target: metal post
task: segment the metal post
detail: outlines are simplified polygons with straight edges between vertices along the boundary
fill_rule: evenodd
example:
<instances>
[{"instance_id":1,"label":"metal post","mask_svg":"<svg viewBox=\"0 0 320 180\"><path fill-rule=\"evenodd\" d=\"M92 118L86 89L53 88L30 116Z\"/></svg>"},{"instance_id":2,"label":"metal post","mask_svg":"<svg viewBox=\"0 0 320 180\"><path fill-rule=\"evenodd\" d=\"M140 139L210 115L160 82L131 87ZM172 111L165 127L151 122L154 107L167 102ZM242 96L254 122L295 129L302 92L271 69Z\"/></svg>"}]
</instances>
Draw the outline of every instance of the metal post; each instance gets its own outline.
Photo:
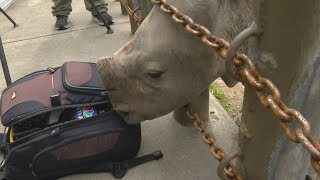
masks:
<instances>
[{"instance_id":1,"label":"metal post","mask_svg":"<svg viewBox=\"0 0 320 180\"><path fill-rule=\"evenodd\" d=\"M320 131L320 77L320 33L319 29L320 25L320 4L319 0L300 1L284 0L257 0L255 6L257 9L255 16L259 26L263 29L264 33L261 37L256 39L256 43L253 47L258 47L250 54L255 59L259 69L277 85L285 102L290 106L298 110L307 118L311 125L312 131L316 138L319 139ZM273 180L297 180L306 179L307 174L315 180L316 175L310 164L310 156L300 144L293 143L282 133L278 119L273 115L272 111L261 106L256 97L253 88L247 86L245 92L242 121L247 127L252 137L249 141L246 141L244 136L240 135L239 143L244 155L241 159L246 173L246 179ZM292 127L293 129L299 124L295 123Z\"/></svg>"},{"instance_id":2,"label":"metal post","mask_svg":"<svg viewBox=\"0 0 320 180\"><path fill-rule=\"evenodd\" d=\"M133 10L139 7L139 3L138 0L127 0L128 6ZM130 18L131 32L133 35L136 31L138 27L136 23L132 17L130 15ZM137 11L136 14L140 17L141 15L139 11Z\"/></svg>"},{"instance_id":3,"label":"metal post","mask_svg":"<svg viewBox=\"0 0 320 180\"><path fill-rule=\"evenodd\" d=\"M151 0L139 0L139 5L141 14L141 18L144 19L145 19L150 12L153 6L153 2L152 4Z\"/></svg>"},{"instance_id":4,"label":"metal post","mask_svg":"<svg viewBox=\"0 0 320 180\"><path fill-rule=\"evenodd\" d=\"M18 23L17 25L16 22L3 10L0 6L0 12L1 12L13 23L14 27L18 27Z\"/></svg>"},{"instance_id":5,"label":"metal post","mask_svg":"<svg viewBox=\"0 0 320 180\"><path fill-rule=\"evenodd\" d=\"M153 2L152 4L151 0L127 0L127 2L129 6L132 10L137 10L136 13L142 20L147 17L151 10L153 6ZM131 32L133 35L136 31L138 27L135 21L134 21L132 17L130 17L131 31ZM136 9L139 8L138 10Z\"/></svg>"},{"instance_id":6,"label":"metal post","mask_svg":"<svg viewBox=\"0 0 320 180\"><path fill-rule=\"evenodd\" d=\"M6 59L4 50L1 38L0 36L0 58L2 67L6 82L7 86L11 84L12 83L9 70L7 63L7 60Z\"/></svg>"},{"instance_id":7,"label":"metal post","mask_svg":"<svg viewBox=\"0 0 320 180\"><path fill-rule=\"evenodd\" d=\"M122 15L128 15L128 12L127 12L125 7L124 7L122 3L120 3L121 6L121 11ZM116 0L119 1L120 2L120 0Z\"/></svg>"}]
</instances>

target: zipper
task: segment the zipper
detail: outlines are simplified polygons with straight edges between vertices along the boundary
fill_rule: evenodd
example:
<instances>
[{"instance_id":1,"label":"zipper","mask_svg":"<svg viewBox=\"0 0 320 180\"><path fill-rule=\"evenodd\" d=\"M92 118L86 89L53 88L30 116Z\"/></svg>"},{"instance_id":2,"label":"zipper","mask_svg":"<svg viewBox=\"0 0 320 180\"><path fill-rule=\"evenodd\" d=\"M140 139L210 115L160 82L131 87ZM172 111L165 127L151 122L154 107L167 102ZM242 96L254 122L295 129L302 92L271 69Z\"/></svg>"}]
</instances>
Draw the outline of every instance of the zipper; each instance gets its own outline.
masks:
<instances>
[{"instance_id":1,"label":"zipper","mask_svg":"<svg viewBox=\"0 0 320 180\"><path fill-rule=\"evenodd\" d=\"M43 129L26 136L18 140L13 142L14 143L10 143L10 145L15 145L15 143L22 143L31 139L34 139L34 136L36 136L44 132L49 131L50 131L49 136L50 136L51 131L62 126L67 126L60 130L60 133L62 133L69 130L74 128L74 126L68 126L68 125L79 122L79 124L77 124L77 128L81 128L82 127L87 126L88 123L84 123L88 121L71 120L69 121L68 121L51 126L47 126L47 127ZM112 113L112 111L107 111L109 112L106 112L99 114L96 116L88 118L87 120L89 120L92 118L99 118L108 114ZM103 122L107 121L103 119L98 119L91 122L94 124L98 124L102 122ZM21 142L22 141L24 142Z\"/></svg>"},{"instance_id":2,"label":"zipper","mask_svg":"<svg viewBox=\"0 0 320 180\"><path fill-rule=\"evenodd\" d=\"M85 122L91 122L90 125L94 125L104 123L106 122L106 120L102 118L92 121L71 121L53 126L39 131L31 135L19 140L12 143L8 144L12 148L10 152L7 154L6 162L10 161L7 158L9 158L11 155L13 153L18 149L24 148L25 147L42 140L51 136L52 136L51 133L54 129L58 128L62 128L60 130L60 134L70 130L73 129L87 127L88 125L89 124ZM110 113L111 112L106 112L94 117L94 118L98 118L102 116L106 115L106 113ZM71 126L67 126L73 123L79 123ZM123 130L123 128L119 128L117 129ZM66 126L68 127L64 127L62 126Z\"/></svg>"},{"instance_id":3,"label":"zipper","mask_svg":"<svg viewBox=\"0 0 320 180\"><path fill-rule=\"evenodd\" d=\"M35 111L27 113L26 113L16 116L10 120L8 121L10 122L4 122L2 119L2 124L5 126L11 126L21 122L22 121L26 119L30 118L34 116L41 115L39 114L45 113L59 109L66 108L73 108L85 106L92 106L107 103L109 103L109 101L101 101L103 102L91 103L82 104L70 105L66 105L55 108L48 108Z\"/></svg>"},{"instance_id":4,"label":"zipper","mask_svg":"<svg viewBox=\"0 0 320 180\"><path fill-rule=\"evenodd\" d=\"M78 138L74 138L74 135L58 143L44 149L37 153L32 160L30 166L31 169L33 174L36 176L40 175L36 172L36 163L38 158L44 153L49 151L53 149L55 149L64 145L67 144L73 143L79 141L83 139L87 139L98 135L105 135L117 132L120 132L124 130L123 128L118 128L107 132L104 132L105 129L103 129L98 132L96 132L86 133L82 135L77 137Z\"/></svg>"},{"instance_id":5,"label":"zipper","mask_svg":"<svg viewBox=\"0 0 320 180\"><path fill-rule=\"evenodd\" d=\"M79 93L83 94L92 95L102 96L104 97L108 95L105 88L92 87L88 87L74 86L68 82L67 77L66 79L67 74L67 70L66 65L65 63L62 67L62 76L63 86L68 90L71 92Z\"/></svg>"}]
</instances>

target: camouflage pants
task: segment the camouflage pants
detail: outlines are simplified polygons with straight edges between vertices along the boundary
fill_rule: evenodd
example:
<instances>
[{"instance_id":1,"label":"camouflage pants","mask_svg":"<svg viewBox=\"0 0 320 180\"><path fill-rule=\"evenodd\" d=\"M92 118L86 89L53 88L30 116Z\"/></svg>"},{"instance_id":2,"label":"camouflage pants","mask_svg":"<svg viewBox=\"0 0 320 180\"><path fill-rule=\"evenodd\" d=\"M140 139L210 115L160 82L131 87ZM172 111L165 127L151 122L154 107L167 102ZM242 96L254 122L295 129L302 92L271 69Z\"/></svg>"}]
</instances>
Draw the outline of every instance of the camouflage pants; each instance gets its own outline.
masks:
<instances>
[{"instance_id":1,"label":"camouflage pants","mask_svg":"<svg viewBox=\"0 0 320 180\"><path fill-rule=\"evenodd\" d=\"M54 4L54 5L52 8L52 12L53 16L62 15L69 15L72 10L72 8L71 4L72 0L53 0ZM103 11L107 11L107 3L104 1L106 0L92 0L92 1L99 11L99 12ZM96 13L93 9L88 1L89 0L84 0L86 9L92 13L92 15L96 15Z\"/></svg>"}]
</instances>

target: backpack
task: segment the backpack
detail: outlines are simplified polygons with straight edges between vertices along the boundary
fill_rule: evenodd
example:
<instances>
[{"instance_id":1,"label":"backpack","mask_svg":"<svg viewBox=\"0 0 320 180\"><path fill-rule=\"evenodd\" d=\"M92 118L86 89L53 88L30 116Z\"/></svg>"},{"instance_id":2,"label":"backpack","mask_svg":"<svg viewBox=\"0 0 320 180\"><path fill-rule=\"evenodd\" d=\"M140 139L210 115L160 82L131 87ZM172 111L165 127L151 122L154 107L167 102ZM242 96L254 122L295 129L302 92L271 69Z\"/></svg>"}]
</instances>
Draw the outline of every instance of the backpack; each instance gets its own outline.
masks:
<instances>
[{"instance_id":1,"label":"backpack","mask_svg":"<svg viewBox=\"0 0 320 180\"><path fill-rule=\"evenodd\" d=\"M5 155L4 162L0 172L0 179L56 179L70 174L81 173L110 172L117 178L122 178L128 169L146 162L159 159L163 156L160 150L142 157L135 158L140 149L141 139L141 125L128 125L123 120L113 109L106 91L96 67L96 63L74 62L67 62L61 67L38 71L25 76L8 86L3 92L1 98L1 122L6 129L2 139L3 145L2 151Z\"/></svg>"}]
</instances>

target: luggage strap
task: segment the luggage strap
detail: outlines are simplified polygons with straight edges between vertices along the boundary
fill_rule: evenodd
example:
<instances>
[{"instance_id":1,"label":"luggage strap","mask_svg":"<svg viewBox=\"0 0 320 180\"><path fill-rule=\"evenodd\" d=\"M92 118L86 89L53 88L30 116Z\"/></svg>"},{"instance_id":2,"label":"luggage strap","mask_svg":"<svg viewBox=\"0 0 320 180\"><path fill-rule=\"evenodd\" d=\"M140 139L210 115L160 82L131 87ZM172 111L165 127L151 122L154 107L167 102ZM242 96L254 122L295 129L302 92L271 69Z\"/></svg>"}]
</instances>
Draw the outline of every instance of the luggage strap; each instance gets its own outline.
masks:
<instances>
[{"instance_id":1,"label":"luggage strap","mask_svg":"<svg viewBox=\"0 0 320 180\"><path fill-rule=\"evenodd\" d=\"M4 154L2 155L6 156L6 146L5 148L6 144L6 134L4 133L0 133L0 154Z\"/></svg>"},{"instance_id":2,"label":"luggage strap","mask_svg":"<svg viewBox=\"0 0 320 180\"><path fill-rule=\"evenodd\" d=\"M111 172L114 177L120 179L125 176L125 175L129 169L140 165L146 163L150 161L157 160L161 159L163 156L162 152L159 150L147 155L140 157L120 162L114 162L110 163L110 162L100 164L91 169L90 170L91 173L100 172Z\"/></svg>"}]
</instances>

